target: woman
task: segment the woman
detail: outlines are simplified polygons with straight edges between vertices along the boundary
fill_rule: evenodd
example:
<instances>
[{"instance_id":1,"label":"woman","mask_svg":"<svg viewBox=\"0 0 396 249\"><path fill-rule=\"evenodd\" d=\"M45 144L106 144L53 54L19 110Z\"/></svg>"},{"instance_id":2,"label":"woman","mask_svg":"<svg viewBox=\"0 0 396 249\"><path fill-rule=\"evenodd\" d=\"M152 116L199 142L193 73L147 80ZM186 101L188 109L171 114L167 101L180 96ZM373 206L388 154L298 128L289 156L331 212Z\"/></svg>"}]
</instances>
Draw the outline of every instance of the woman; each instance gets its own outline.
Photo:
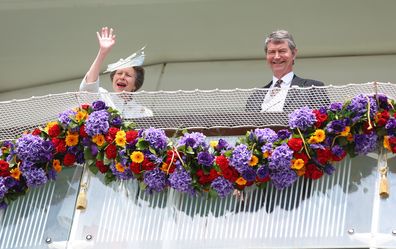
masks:
<instances>
[{"instance_id":1,"label":"woman","mask_svg":"<svg viewBox=\"0 0 396 249\"><path fill-rule=\"evenodd\" d=\"M102 98L106 103L108 105L119 110L124 118L135 118L151 116L153 115L151 110L136 103L132 98L132 94L115 94L110 95L107 90L101 87L99 77L100 69L105 59L112 48L115 44L116 38L112 28L103 27L100 33L97 31L97 36L99 43L99 50L96 57L81 83L80 87L80 91L97 92L102 93ZM111 72L110 75L114 92L118 93L125 92L135 92L142 87L144 80L144 70L142 66L144 59L144 53L142 48L141 50L124 60L122 59L115 63L109 65L106 72Z\"/></svg>"}]
</instances>

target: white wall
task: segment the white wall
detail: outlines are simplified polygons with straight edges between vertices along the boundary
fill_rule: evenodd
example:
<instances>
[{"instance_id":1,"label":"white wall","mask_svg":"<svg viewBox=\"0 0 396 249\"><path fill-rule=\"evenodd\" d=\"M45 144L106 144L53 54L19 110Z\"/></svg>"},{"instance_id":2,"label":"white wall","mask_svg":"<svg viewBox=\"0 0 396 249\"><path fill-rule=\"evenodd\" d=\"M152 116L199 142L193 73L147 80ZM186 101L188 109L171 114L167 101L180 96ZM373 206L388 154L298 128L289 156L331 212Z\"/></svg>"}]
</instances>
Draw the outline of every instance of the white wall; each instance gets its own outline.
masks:
<instances>
[{"instance_id":1,"label":"white wall","mask_svg":"<svg viewBox=\"0 0 396 249\"><path fill-rule=\"evenodd\" d=\"M270 81L272 76L271 72L268 68L264 59L262 60L228 61L202 62L178 63L167 63L165 67L161 65L146 66L146 78L142 90L150 91L163 90L172 90L213 89L218 88L222 89L245 88L261 87ZM364 83L373 81L386 82L396 82L396 55L380 55L378 56L329 57L325 58L297 58L295 68L295 73L301 77L316 79L324 82L328 85L340 85L350 83ZM74 80L18 90L0 93L0 101L15 99L28 98L32 96L39 96L53 93L70 92L77 91L80 83L81 79ZM102 76L103 87L111 89L110 81L108 75Z\"/></svg>"}]
</instances>

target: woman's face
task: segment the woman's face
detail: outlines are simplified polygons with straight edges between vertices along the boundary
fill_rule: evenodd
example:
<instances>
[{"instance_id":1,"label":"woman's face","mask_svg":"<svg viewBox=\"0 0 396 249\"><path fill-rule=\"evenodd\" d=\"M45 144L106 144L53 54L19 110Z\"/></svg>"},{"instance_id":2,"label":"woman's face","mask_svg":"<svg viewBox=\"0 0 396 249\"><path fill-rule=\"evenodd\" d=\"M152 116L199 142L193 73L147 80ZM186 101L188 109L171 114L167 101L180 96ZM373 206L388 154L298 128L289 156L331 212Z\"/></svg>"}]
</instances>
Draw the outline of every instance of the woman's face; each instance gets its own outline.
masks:
<instances>
[{"instance_id":1,"label":"woman's face","mask_svg":"<svg viewBox=\"0 0 396 249\"><path fill-rule=\"evenodd\" d=\"M124 92L122 91L129 92L133 92L136 90L135 81L136 77L136 73L133 67L128 67L130 68L118 69L114 75L113 79L112 84L114 91L115 92Z\"/></svg>"}]
</instances>

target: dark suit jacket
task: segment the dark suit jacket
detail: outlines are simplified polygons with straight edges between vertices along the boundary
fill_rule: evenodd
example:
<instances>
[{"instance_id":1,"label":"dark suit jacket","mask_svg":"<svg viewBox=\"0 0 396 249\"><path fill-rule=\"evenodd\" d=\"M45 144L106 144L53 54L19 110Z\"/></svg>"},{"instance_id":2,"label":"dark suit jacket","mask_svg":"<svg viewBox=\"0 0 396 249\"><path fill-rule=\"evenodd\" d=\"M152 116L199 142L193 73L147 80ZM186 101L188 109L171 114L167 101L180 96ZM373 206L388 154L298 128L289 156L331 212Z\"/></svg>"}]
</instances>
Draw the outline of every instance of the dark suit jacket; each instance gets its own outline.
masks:
<instances>
[{"instance_id":1,"label":"dark suit jacket","mask_svg":"<svg viewBox=\"0 0 396 249\"><path fill-rule=\"evenodd\" d=\"M284 110L286 113L290 113L297 109L302 107L307 106L311 108L318 108L322 106L326 106L330 104L328 96L325 89L319 88L313 88L305 90L293 89L293 86L303 87L320 86L324 86L324 83L319 81L308 79L304 79L294 75L291 83L291 87L289 90L285 101ZM267 91L263 90L258 90L251 95L248 99L246 106L246 111L251 112L260 112L262 104L266 95ZM272 84L272 80L270 83L263 87L263 89L269 89Z\"/></svg>"}]
</instances>

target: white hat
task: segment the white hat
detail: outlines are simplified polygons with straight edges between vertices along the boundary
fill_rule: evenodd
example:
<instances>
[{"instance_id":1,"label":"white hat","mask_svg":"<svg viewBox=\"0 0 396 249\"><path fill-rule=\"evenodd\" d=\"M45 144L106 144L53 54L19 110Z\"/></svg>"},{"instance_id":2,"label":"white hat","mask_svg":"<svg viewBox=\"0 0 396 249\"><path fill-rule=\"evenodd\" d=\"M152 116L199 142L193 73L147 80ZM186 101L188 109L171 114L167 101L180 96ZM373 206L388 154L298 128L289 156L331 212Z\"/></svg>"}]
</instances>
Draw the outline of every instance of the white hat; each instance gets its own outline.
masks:
<instances>
[{"instance_id":1,"label":"white hat","mask_svg":"<svg viewBox=\"0 0 396 249\"><path fill-rule=\"evenodd\" d=\"M136 66L142 66L145 58L145 55L144 50L145 46L139 50L128 57L124 59L122 58L118 61L114 63L109 64L107 67L106 71L103 73L112 72L119 69Z\"/></svg>"}]
</instances>

